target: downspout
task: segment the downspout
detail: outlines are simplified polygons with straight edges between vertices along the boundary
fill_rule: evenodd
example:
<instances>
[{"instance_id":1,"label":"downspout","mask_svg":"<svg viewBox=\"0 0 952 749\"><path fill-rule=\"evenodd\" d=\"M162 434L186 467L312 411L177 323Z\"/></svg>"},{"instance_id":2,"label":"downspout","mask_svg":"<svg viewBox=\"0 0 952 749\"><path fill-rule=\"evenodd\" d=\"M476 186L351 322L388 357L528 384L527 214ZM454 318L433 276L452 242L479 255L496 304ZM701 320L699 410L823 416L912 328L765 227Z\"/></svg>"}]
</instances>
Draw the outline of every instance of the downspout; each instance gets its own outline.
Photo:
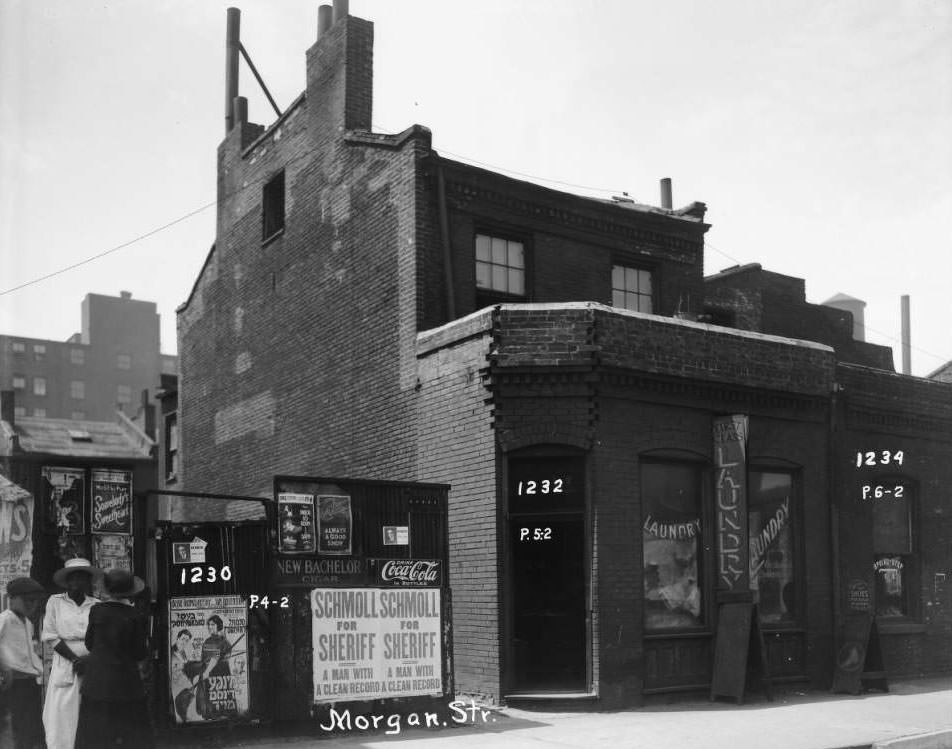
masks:
<instances>
[{"instance_id":1,"label":"downspout","mask_svg":"<svg viewBox=\"0 0 952 749\"><path fill-rule=\"evenodd\" d=\"M441 161L438 157L437 164L437 181L438 207L444 266L444 276L446 289L447 321L456 319L454 281L452 262L452 257L446 200L445 180Z\"/></svg>"},{"instance_id":2,"label":"downspout","mask_svg":"<svg viewBox=\"0 0 952 749\"><path fill-rule=\"evenodd\" d=\"M835 658L836 644L842 622L840 605L841 588L839 508L837 497L836 443L838 430L837 413L839 406L838 393L841 385L834 381L830 402L828 441L828 495L830 503L831 562L832 620L832 652Z\"/></svg>"}]
</instances>

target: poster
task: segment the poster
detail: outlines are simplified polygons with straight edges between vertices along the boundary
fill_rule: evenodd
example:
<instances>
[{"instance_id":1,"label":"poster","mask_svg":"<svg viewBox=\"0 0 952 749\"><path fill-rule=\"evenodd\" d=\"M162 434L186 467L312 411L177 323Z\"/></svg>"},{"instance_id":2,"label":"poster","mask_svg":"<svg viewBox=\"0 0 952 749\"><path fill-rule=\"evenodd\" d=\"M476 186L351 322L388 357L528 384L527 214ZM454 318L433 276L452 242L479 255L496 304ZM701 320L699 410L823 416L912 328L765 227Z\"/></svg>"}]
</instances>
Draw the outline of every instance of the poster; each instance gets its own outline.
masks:
<instances>
[{"instance_id":1,"label":"poster","mask_svg":"<svg viewBox=\"0 0 952 749\"><path fill-rule=\"evenodd\" d=\"M423 695L443 695L440 589L363 588L357 589L338 589L322 588L311 592L314 698L315 703L366 700Z\"/></svg>"},{"instance_id":2,"label":"poster","mask_svg":"<svg viewBox=\"0 0 952 749\"><path fill-rule=\"evenodd\" d=\"M314 494L278 493L278 524L279 552L286 553L314 552L316 548L315 526L314 521Z\"/></svg>"},{"instance_id":3,"label":"poster","mask_svg":"<svg viewBox=\"0 0 952 749\"><path fill-rule=\"evenodd\" d=\"M383 526L383 542L385 546L394 545L409 545L409 526Z\"/></svg>"},{"instance_id":4,"label":"poster","mask_svg":"<svg viewBox=\"0 0 952 749\"><path fill-rule=\"evenodd\" d=\"M248 664L246 642L247 604L240 596L175 597L169 600L169 682L175 723L200 723L217 720L238 718L247 712L249 707Z\"/></svg>"},{"instance_id":5,"label":"poster","mask_svg":"<svg viewBox=\"0 0 952 749\"><path fill-rule=\"evenodd\" d=\"M93 470L91 476L91 508L90 529L92 533L125 534L133 534L132 513L132 473L127 471Z\"/></svg>"},{"instance_id":6,"label":"poster","mask_svg":"<svg viewBox=\"0 0 952 749\"><path fill-rule=\"evenodd\" d=\"M103 570L122 569L132 573L133 549L133 537L119 534L103 534L94 536L92 540L93 550L93 565Z\"/></svg>"},{"instance_id":7,"label":"poster","mask_svg":"<svg viewBox=\"0 0 952 749\"><path fill-rule=\"evenodd\" d=\"M7 606L6 584L17 577L29 576L32 562L32 537L34 510L34 504L32 494L0 474L0 610L6 610Z\"/></svg>"},{"instance_id":8,"label":"poster","mask_svg":"<svg viewBox=\"0 0 952 749\"><path fill-rule=\"evenodd\" d=\"M352 551L352 524L351 501L350 496L330 495L322 495L317 497L318 511L318 554L350 555Z\"/></svg>"},{"instance_id":9,"label":"poster","mask_svg":"<svg viewBox=\"0 0 952 749\"><path fill-rule=\"evenodd\" d=\"M42 472L44 487L44 498L45 522L48 529L61 533L81 534L85 532L84 510L85 506L85 474L82 469L50 467L43 467Z\"/></svg>"}]
</instances>

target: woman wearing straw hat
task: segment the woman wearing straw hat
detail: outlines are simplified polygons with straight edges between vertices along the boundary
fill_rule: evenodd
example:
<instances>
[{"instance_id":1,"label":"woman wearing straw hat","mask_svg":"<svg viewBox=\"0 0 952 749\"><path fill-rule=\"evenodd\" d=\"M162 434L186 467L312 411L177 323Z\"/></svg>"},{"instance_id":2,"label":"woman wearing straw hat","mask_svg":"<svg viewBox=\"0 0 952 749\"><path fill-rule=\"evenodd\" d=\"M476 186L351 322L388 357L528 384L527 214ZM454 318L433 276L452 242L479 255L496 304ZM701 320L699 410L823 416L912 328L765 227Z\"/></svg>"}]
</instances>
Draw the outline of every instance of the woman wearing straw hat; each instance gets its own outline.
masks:
<instances>
[{"instance_id":1,"label":"woman wearing straw hat","mask_svg":"<svg viewBox=\"0 0 952 749\"><path fill-rule=\"evenodd\" d=\"M53 582L67 592L51 596L48 600L40 638L54 647L51 671L44 704L43 717L48 749L73 749L80 706L80 690L85 658L89 654L84 641L91 609L99 600L90 596L92 583L102 575L102 571L91 565L89 561L81 558L68 559L64 567L53 575Z\"/></svg>"},{"instance_id":2,"label":"woman wearing straw hat","mask_svg":"<svg viewBox=\"0 0 952 749\"><path fill-rule=\"evenodd\" d=\"M146 618L136 610L130 600L145 588L143 581L125 570L113 569L105 573L103 584L108 600L93 606L85 639L89 654L86 665L76 739L76 749L96 749L116 745L148 749L154 746L147 703L138 664L148 656L148 628Z\"/></svg>"}]
</instances>

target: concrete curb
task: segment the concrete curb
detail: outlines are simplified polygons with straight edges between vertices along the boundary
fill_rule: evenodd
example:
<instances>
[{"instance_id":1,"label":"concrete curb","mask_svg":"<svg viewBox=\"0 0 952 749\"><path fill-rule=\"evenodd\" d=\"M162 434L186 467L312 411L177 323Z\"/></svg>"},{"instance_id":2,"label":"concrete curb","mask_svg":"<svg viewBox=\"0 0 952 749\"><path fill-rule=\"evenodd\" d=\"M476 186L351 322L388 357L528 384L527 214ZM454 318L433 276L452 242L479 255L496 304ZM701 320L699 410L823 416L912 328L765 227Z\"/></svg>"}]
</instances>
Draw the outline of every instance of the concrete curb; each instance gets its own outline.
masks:
<instances>
[{"instance_id":1,"label":"concrete curb","mask_svg":"<svg viewBox=\"0 0 952 749\"><path fill-rule=\"evenodd\" d=\"M878 741L872 744L871 749L952 749L952 729Z\"/></svg>"}]
</instances>

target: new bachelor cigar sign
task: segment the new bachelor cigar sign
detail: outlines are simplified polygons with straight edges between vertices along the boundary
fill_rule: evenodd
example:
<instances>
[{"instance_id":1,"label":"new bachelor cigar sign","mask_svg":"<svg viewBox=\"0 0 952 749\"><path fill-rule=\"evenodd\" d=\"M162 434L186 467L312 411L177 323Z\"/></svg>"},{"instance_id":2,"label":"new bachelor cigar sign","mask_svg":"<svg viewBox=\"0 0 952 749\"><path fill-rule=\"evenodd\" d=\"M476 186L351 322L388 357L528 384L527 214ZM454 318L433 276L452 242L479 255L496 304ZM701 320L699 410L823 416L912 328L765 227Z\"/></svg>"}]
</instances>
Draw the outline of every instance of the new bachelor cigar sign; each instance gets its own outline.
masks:
<instances>
[{"instance_id":1,"label":"new bachelor cigar sign","mask_svg":"<svg viewBox=\"0 0 952 749\"><path fill-rule=\"evenodd\" d=\"M441 696L443 691L442 669L441 602L439 589L325 589L313 590L311 594L314 702L357 701L423 695Z\"/></svg>"}]
</instances>

